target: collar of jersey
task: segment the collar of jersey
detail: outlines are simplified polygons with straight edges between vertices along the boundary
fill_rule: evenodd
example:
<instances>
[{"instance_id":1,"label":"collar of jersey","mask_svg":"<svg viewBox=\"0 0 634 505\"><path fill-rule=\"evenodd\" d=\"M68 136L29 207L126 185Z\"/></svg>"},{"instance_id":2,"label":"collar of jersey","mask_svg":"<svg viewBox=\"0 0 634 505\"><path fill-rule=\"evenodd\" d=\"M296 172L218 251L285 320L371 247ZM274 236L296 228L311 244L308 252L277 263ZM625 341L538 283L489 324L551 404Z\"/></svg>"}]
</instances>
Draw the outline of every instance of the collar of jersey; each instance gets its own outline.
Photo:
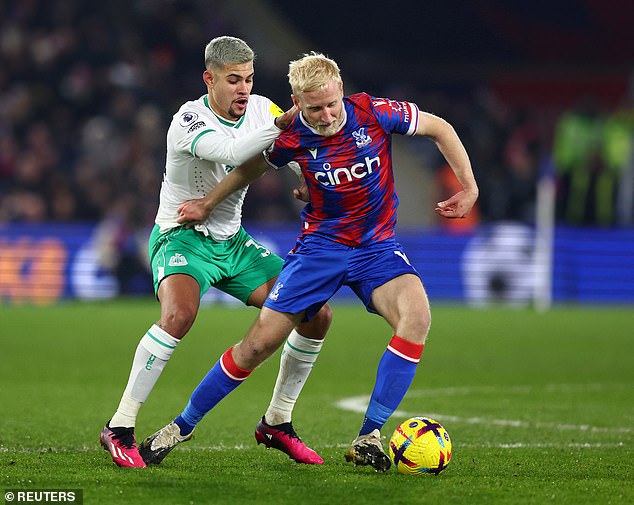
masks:
<instances>
[{"instance_id":1,"label":"collar of jersey","mask_svg":"<svg viewBox=\"0 0 634 505\"><path fill-rule=\"evenodd\" d=\"M203 96L205 106L214 114L220 123L224 125L232 128L236 128L236 129L240 127L244 121L246 114L246 112L238 121L234 122L227 120L216 114L212 107L210 105L208 101L208 96Z\"/></svg>"}]
</instances>

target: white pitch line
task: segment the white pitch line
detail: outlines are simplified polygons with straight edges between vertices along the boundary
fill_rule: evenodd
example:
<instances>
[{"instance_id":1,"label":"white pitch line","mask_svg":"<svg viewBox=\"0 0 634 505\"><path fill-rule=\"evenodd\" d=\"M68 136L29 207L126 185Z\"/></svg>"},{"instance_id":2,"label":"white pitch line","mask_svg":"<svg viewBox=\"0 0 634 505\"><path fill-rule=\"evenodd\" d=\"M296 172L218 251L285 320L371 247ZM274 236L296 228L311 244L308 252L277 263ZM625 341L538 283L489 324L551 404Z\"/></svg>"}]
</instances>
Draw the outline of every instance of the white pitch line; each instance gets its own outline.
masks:
<instances>
[{"instance_id":1,"label":"white pitch line","mask_svg":"<svg viewBox=\"0 0 634 505\"><path fill-rule=\"evenodd\" d=\"M478 416L472 417L464 417L428 412L424 414L438 420L459 423L492 425L523 428L539 428L561 430L570 430L597 433L631 433L633 428L621 427L598 427L585 424L530 422L505 419L491 419ZM509 386L504 388L488 386L443 388L423 390L413 390L408 392L408 397L418 397L457 396L477 393L498 394L502 391L518 394L534 392L537 388L530 386ZM496 448L505 449L528 448L607 448L624 447L624 443L577 443L559 444L519 442L515 443L485 444L459 444L463 448ZM6 446L0 446L0 453L30 454L41 453L73 453L100 450L99 446L67 447L58 448L50 447L13 449ZM568 392L599 391L607 387L600 384L551 384L544 386L543 391L550 392ZM365 413L369 399L366 395L343 398L334 405L343 410L359 413ZM186 451L196 451L205 450L210 451L247 450L253 448L251 444L200 446L193 444L180 449ZM403 410L396 410L393 415L401 417L411 417L421 415L421 412L410 412ZM315 448L346 448L349 444L314 444ZM611 389L620 385L610 385Z\"/></svg>"},{"instance_id":2,"label":"white pitch line","mask_svg":"<svg viewBox=\"0 0 634 505\"><path fill-rule=\"evenodd\" d=\"M504 386L470 386L438 388L421 390L410 390L407 394L408 397L433 397L456 396L464 396L474 394L489 394L500 395L501 393L508 394L524 394L533 393L537 391L551 393L599 392L608 389L612 391L617 390L631 390L631 384L618 383L607 385L598 383L578 384L549 384L539 387L526 385Z\"/></svg>"},{"instance_id":3,"label":"white pitch line","mask_svg":"<svg viewBox=\"0 0 634 505\"><path fill-rule=\"evenodd\" d=\"M464 417L432 412L425 412L424 415L443 422L450 422L472 424L494 425L499 426L522 428L530 428L551 429L563 431L567 430L582 431L596 433L628 433L632 432L632 428L622 427L598 427L585 424L578 425L565 423L528 422L519 420L503 419L494 419L477 416L473 417ZM369 396L363 395L345 398L336 402L335 406L343 410L359 413L365 413L369 400ZM393 416L403 417L407 418L424 414L419 412L411 412L404 410L398 410L393 413Z\"/></svg>"}]
</instances>

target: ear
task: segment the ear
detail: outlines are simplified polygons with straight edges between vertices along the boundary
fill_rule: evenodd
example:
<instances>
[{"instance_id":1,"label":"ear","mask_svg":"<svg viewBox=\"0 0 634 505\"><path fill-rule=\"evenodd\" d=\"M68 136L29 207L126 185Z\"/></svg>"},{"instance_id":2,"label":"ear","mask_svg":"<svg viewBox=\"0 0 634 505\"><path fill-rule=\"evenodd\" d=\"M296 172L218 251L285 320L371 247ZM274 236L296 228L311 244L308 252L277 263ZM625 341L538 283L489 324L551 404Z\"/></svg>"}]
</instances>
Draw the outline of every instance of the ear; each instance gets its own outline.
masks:
<instances>
[{"instance_id":1,"label":"ear","mask_svg":"<svg viewBox=\"0 0 634 505\"><path fill-rule=\"evenodd\" d=\"M294 105L298 108L300 108L299 103L295 95L293 94L291 94L291 98Z\"/></svg>"},{"instance_id":2,"label":"ear","mask_svg":"<svg viewBox=\"0 0 634 505\"><path fill-rule=\"evenodd\" d=\"M213 73L208 70L205 70L202 75L203 79L203 80L208 88L209 89L213 87L214 76Z\"/></svg>"}]
</instances>

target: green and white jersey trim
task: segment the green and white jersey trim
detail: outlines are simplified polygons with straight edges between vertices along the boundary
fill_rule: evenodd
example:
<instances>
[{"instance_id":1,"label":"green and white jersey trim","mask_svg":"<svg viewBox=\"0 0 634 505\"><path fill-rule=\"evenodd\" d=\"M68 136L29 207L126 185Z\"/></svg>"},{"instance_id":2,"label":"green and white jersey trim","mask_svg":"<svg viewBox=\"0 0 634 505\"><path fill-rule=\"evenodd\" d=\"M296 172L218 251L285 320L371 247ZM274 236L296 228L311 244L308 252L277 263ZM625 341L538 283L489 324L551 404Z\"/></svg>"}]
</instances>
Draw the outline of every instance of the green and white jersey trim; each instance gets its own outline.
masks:
<instances>
[{"instance_id":1,"label":"green and white jersey trim","mask_svg":"<svg viewBox=\"0 0 634 505\"><path fill-rule=\"evenodd\" d=\"M155 221L162 233L177 226L177 209L185 200L203 198L227 173L268 147L281 132L272 122L282 111L267 98L251 94L246 114L233 123L215 114L209 105L207 94L196 100L185 103L173 117L167 133L166 166L161 190L159 207ZM247 187L232 194L216 208L208 220L202 225L196 226L197 230L218 240L225 240L237 234L241 223L242 207Z\"/></svg>"}]
</instances>

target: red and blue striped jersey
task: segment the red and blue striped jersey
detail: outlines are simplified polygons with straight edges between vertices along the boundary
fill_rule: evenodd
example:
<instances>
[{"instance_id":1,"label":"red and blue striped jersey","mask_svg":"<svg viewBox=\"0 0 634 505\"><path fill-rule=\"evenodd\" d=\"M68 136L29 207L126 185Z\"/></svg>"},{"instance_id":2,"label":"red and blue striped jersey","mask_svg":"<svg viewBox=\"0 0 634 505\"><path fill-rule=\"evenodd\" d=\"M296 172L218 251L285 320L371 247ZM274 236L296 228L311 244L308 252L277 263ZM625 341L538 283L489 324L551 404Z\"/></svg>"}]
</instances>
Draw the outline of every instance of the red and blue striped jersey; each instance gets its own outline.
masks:
<instances>
[{"instance_id":1,"label":"red and blue striped jersey","mask_svg":"<svg viewBox=\"0 0 634 505\"><path fill-rule=\"evenodd\" d=\"M398 198L394 183L391 149L391 134L415 135L419 114L417 106L413 103L372 97L364 93L344 97L344 116L342 129L333 136L323 136L316 133L299 114L288 129L281 133L267 154L268 161L275 167L281 167L293 160L299 164L308 187L310 201L302 211L303 234L318 234L340 243L351 246L368 245L394 236Z\"/></svg>"}]
</instances>

